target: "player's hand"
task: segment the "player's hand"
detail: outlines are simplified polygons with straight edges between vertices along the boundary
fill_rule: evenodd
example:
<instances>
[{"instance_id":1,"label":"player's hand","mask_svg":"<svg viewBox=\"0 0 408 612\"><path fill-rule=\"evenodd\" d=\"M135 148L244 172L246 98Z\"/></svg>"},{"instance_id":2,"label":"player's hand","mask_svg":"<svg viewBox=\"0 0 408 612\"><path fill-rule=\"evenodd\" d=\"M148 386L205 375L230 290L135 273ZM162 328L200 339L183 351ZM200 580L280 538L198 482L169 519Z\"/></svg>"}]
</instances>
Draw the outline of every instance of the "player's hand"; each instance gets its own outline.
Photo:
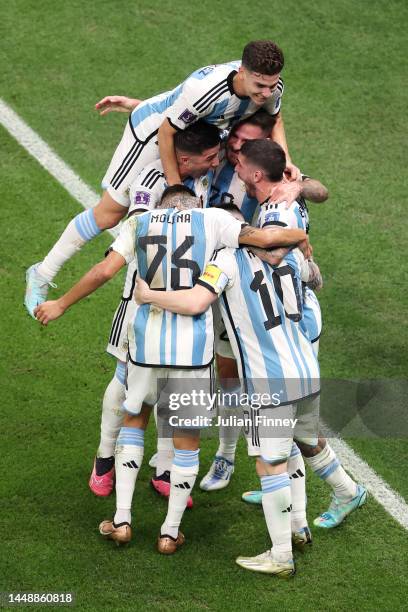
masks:
<instances>
[{"instance_id":1,"label":"player's hand","mask_svg":"<svg viewBox=\"0 0 408 612\"><path fill-rule=\"evenodd\" d=\"M95 108L99 113L101 115L105 115L112 111L119 112L128 113L132 111L140 104L141 100L129 98L124 96L107 96L95 104Z\"/></svg>"},{"instance_id":2,"label":"player's hand","mask_svg":"<svg viewBox=\"0 0 408 612\"><path fill-rule=\"evenodd\" d=\"M323 286L323 279L318 265L312 260L308 260L309 274L309 279L306 285L311 289L316 292L321 290Z\"/></svg>"},{"instance_id":3,"label":"player's hand","mask_svg":"<svg viewBox=\"0 0 408 612\"><path fill-rule=\"evenodd\" d=\"M62 316L65 312L65 308L61 304L59 300L53 300L51 301L47 301L41 304L34 309L34 314L36 318L42 325L46 326L49 322L54 320Z\"/></svg>"},{"instance_id":4,"label":"player's hand","mask_svg":"<svg viewBox=\"0 0 408 612\"><path fill-rule=\"evenodd\" d=\"M134 296L137 304L141 305L150 302L149 298L149 294L150 290L148 285L143 279L137 278L136 287L135 286Z\"/></svg>"},{"instance_id":5,"label":"player's hand","mask_svg":"<svg viewBox=\"0 0 408 612\"><path fill-rule=\"evenodd\" d=\"M303 254L305 259L311 259L313 252L312 246L310 245L309 238L307 237L297 245Z\"/></svg>"},{"instance_id":6,"label":"player's hand","mask_svg":"<svg viewBox=\"0 0 408 612\"><path fill-rule=\"evenodd\" d=\"M269 202L273 204L286 203L285 208L289 208L292 204L298 197L301 193L302 189L302 185L300 181L292 181L285 177L272 191L269 198Z\"/></svg>"},{"instance_id":7,"label":"player's hand","mask_svg":"<svg viewBox=\"0 0 408 612\"><path fill-rule=\"evenodd\" d=\"M291 162L287 162L285 170L285 174L289 180L290 181L300 181L301 179L301 174L300 169Z\"/></svg>"}]
</instances>

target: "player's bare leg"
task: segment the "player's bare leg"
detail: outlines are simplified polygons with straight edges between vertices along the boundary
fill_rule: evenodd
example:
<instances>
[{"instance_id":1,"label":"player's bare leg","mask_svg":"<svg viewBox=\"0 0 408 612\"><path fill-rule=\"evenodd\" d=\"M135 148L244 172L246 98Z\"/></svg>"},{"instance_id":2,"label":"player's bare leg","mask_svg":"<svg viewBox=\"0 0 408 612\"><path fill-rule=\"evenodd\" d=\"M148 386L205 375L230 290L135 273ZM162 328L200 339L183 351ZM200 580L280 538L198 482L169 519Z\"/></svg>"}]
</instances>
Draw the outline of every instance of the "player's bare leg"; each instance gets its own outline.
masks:
<instances>
[{"instance_id":1,"label":"player's bare leg","mask_svg":"<svg viewBox=\"0 0 408 612\"><path fill-rule=\"evenodd\" d=\"M112 493L114 485L115 463L114 452L118 435L123 422L123 416L122 405L125 399L125 375L126 365L124 361L117 360L117 364L114 376L108 385L104 395L102 408L100 441L89 483L89 487L94 494L98 496L104 497L108 496Z\"/></svg>"},{"instance_id":2,"label":"player's bare leg","mask_svg":"<svg viewBox=\"0 0 408 612\"><path fill-rule=\"evenodd\" d=\"M49 286L53 286L53 279L64 264L68 260L80 250L82 246L97 236L104 230L116 226L128 211L127 207L118 204L106 190L96 207L89 209L78 214L75 218L71 220L58 240L46 256L43 261L32 265L26 272L26 284L25 305L30 315L34 317L33 312L35 307L46 300Z\"/></svg>"},{"instance_id":3,"label":"player's bare leg","mask_svg":"<svg viewBox=\"0 0 408 612\"><path fill-rule=\"evenodd\" d=\"M323 513L314 520L314 525L320 527L328 529L338 526L350 513L364 504L366 500L367 494L366 490L363 486L356 483L345 471L335 453L325 438L319 437L317 445L313 447L298 441L298 444L308 464L314 472L332 488L332 501L327 511Z\"/></svg>"},{"instance_id":4,"label":"player's bare leg","mask_svg":"<svg viewBox=\"0 0 408 612\"><path fill-rule=\"evenodd\" d=\"M200 435L199 430L175 430L173 437L174 451L174 456L170 478L171 485L168 506L168 511L164 522L161 528L157 544L158 551L163 554L173 554L184 542L184 536L179 529L184 512L187 506L187 501L195 483L199 468L199 447Z\"/></svg>"}]
</instances>

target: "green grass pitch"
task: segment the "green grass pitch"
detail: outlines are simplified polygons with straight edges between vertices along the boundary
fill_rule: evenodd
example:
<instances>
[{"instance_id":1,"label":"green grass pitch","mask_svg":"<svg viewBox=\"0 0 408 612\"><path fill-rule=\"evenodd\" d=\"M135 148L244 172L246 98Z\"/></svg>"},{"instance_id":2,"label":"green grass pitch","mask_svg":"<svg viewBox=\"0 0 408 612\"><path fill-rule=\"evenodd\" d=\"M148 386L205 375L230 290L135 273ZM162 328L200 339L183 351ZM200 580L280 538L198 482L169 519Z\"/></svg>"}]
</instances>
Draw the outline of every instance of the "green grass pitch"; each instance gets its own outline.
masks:
<instances>
[{"instance_id":1,"label":"green grass pitch","mask_svg":"<svg viewBox=\"0 0 408 612\"><path fill-rule=\"evenodd\" d=\"M292 158L303 171L329 185L330 197L328 204L311 206L311 238L325 278L321 301L325 325L321 343L322 374L334 378L403 378L406 374L406 303L407 217L404 205L404 129L406 125L407 91L405 87L407 44L402 26L408 11L404 1L253 1L191 3L185 0L125 3L115 0L55 2L48 0L18 0L2 5L0 91L3 98L96 190L122 132L125 115L97 116L92 105L104 95L117 93L146 97L174 86L196 67L237 58L248 39L273 38L285 51L283 114ZM150 470L146 462L139 476L134 505L134 541L123 550L99 538L97 524L111 515L115 501L93 498L86 485L98 439L101 399L115 364L104 352L111 319L121 291L122 278L118 278L73 309L62 319L44 330L27 316L22 305L25 268L42 258L80 207L4 130L0 130L0 197L2 206L1 311L2 338L0 427L2 468L0 481L1 517L0 591L75 592L78 610L346 610L403 610L406 594L407 533L372 499L339 529L325 534L314 530L313 550L297 558L296 579L287 582L242 571L233 561L240 554L257 554L267 548L268 540L261 510L242 504L240 493L258 483L242 442L230 488L211 495L195 490L195 508L182 520L187 546L172 558L161 558L155 551L155 540L167 506L149 487ZM408 499L406 439L349 439L350 444L400 494ZM105 252L110 236L102 236L89 245L60 272L56 295L70 287ZM329 503L328 489L311 474L308 487L308 512L310 520ZM200 476L205 472L217 442L210 439L203 444ZM146 458L154 451L154 430L147 435Z\"/></svg>"}]
</instances>

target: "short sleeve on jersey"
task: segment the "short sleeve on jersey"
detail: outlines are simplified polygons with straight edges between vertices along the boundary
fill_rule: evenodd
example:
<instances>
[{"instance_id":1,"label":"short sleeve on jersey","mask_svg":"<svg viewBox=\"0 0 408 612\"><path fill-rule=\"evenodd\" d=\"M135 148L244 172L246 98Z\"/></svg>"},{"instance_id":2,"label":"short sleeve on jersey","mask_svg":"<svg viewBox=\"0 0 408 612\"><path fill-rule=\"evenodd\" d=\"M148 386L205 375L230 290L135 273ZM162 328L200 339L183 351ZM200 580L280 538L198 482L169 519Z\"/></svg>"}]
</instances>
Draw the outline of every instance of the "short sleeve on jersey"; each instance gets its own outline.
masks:
<instances>
[{"instance_id":1,"label":"short sleeve on jersey","mask_svg":"<svg viewBox=\"0 0 408 612\"><path fill-rule=\"evenodd\" d=\"M235 259L233 253L230 249L221 249L215 251L207 264L203 273L199 278L197 283L207 288L213 293L220 295L228 285L230 288L234 283L234 279L236 268Z\"/></svg>"},{"instance_id":2,"label":"short sleeve on jersey","mask_svg":"<svg viewBox=\"0 0 408 612\"><path fill-rule=\"evenodd\" d=\"M225 75L220 74L219 79L211 79L209 83L207 79L199 80L193 77L189 77L185 82L181 93L174 103L166 111L166 117L175 129L183 130L189 125L201 118L210 115L217 103L227 95L232 95L228 79Z\"/></svg>"},{"instance_id":3,"label":"short sleeve on jersey","mask_svg":"<svg viewBox=\"0 0 408 612\"><path fill-rule=\"evenodd\" d=\"M136 215L131 217L131 218L125 221L121 227L119 235L112 244L111 249L112 250L118 253L125 259L128 265L135 257L135 233L138 220Z\"/></svg>"},{"instance_id":4,"label":"short sleeve on jersey","mask_svg":"<svg viewBox=\"0 0 408 612\"><path fill-rule=\"evenodd\" d=\"M293 228L299 228L303 229L303 227L299 222L295 209L299 207L297 203L292 204L287 210L285 203L281 203L277 204L264 204L261 206L258 224L260 228L271 226L277 226Z\"/></svg>"},{"instance_id":5,"label":"short sleeve on jersey","mask_svg":"<svg viewBox=\"0 0 408 612\"><path fill-rule=\"evenodd\" d=\"M129 189L130 211L138 210L143 211L152 210L159 202L165 187L165 179L164 174L161 170L161 161L155 161L145 167L132 184Z\"/></svg>"},{"instance_id":6,"label":"short sleeve on jersey","mask_svg":"<svg viewBox=\"0 0 408 612\"><path fill-rule=\"evenodd\" d=\"M242 223L226 211L216 208L209 208L205 210L205 214L210 221L211 222L212 232L217 238L217 248L229 247L234 248L238 248L239 244L239 237L242 227Z\"/></svg>"}]
</instances>

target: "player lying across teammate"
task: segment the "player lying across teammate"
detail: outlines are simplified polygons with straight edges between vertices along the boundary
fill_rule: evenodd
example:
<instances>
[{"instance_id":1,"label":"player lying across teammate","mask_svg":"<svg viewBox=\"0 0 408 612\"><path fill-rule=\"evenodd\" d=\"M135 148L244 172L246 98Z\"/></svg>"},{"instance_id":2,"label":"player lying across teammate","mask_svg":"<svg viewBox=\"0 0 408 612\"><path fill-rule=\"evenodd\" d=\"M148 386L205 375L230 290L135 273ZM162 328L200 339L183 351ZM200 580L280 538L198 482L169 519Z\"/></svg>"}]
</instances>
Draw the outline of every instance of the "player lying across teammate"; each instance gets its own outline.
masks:
<instances>
[{"instance_id":1,"label":"player lying across teammate","mask_svg":"<svg viewBox=\"0 0 408 612\"><path fill-rule=\"evenodd\" d=\"M82 246L105 229L114 227L126 215L129 204L129 187L146 165L161 157L168 186L181 182L174 146L175 134L201 118L221 129L229 128L235 121L252 114L262 107L271 115L276 117L270 136L282 145L288 156L287 169L294 179L300 174L289 158L281 110L281 99L283 91L283 82L280 76L284 63L283 52L272 41L256 41L247 44L243 52L242 61L234 61L224 64L208 66L198 69L173 90L160 94L137 105L129 117L122 139L115 152L102 183L105 190L100 201L95 207L77 215L69 224L57 242L42 262L32 265L27 271L26 278L27 282L25 305L32 317L35 307L46 299L48 288L64 263L80 250ZM110 104L108 97L106 104Z\"/></svg>"},{"instance_id":2,"label":"player lying across teammate","mask_svg":"<svg viewBox=\"0 0 408 612\"><path fill-rule=\"evenodd\" d=\"M35 309L36 318L44 325L60 316L73 304L94 291L112 277L135 257L138 274L157 290L193 287L214 249L226 246L236 247L240 244L251 244L262 247L281 246L299 243L308 255L309 249L304 230L280 229L275 232L253 228L242 224L224 211L213 208L202 210L196 208L201 202L190 195L176 195L173 199L163 198L163 208L133 216L125 222L107 258L95 266L69 291L58 300L46 302ZM213 332L211 309L201 317L194 318L170 315L144 305L136 307L129 329L129 358L124 422L118 437L115 456L116 480L116 512L113 521L103 521L99 527L102 535L119 543L128 542L131 538L131 505L137 476L143 458L144 434L153 404L166 393L179 389L185 378L187 367L192 388L211 389L211 365L213 357ZM199 430L179 429L173 432L174 457L171 473L171 487L167 515L159 533L158 550L163 554L173 554L184 541L179 526L198 472ZM208 417L207 406L203 406L204 415ZM176 202L181 209L174 208Z\"/></svg>"}]
</instances>

